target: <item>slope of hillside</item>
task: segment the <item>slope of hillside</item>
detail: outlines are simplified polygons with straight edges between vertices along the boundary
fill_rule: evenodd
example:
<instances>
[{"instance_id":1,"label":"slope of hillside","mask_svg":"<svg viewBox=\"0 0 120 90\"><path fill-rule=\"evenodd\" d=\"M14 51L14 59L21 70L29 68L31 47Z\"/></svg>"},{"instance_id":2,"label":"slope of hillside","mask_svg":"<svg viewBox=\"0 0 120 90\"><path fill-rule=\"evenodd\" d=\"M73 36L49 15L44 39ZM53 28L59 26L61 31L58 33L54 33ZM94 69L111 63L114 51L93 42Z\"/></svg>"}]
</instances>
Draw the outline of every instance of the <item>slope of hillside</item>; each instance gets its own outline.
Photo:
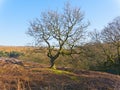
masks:
<instances>
[{"instance_id":1,"label":"slope of hillside","mask_svg":"<svg viewBox=\"0 0 120 90\"><path fill-rule=\"evenodd\" d=\"M120 90L120 76L111 74L98 72L92 71L88 71L80 70L72 71L69 69L64 68L60 68L57 70L49 69L47 66L36 63L30 62L24 62L17 60L13 58L1 58L0 61L0 90Z\"/></svg>"}]
</instances>

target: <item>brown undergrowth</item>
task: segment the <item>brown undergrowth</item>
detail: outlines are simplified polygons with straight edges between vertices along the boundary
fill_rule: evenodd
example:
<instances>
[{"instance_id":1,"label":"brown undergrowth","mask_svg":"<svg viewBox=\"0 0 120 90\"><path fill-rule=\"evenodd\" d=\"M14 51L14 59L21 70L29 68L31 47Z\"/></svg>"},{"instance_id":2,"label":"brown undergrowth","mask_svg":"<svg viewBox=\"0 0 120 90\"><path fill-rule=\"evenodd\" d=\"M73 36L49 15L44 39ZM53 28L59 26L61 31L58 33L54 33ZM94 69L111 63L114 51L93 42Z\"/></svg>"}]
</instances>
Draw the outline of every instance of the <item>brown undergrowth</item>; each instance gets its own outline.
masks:
<instances>
[{"instance_id":1,"label":"brown undergrowth","mask_svg":"<svg viewBox=\"0 0 120 90\"><path fill-rule=\"evenodd\" d=\"M5 59L0 60L0 90L120 90L120 76L104 73L92 71L78 70L73 70L69 68L60 68L56 70L55 70L48 68L48 66L41 64L30 62L24 62L17 60L8 58L7 60ZM17 63L17 62L21 62L22 64ZM13 62L14 60L14 64Z\"/></svg>"}]
</instances>

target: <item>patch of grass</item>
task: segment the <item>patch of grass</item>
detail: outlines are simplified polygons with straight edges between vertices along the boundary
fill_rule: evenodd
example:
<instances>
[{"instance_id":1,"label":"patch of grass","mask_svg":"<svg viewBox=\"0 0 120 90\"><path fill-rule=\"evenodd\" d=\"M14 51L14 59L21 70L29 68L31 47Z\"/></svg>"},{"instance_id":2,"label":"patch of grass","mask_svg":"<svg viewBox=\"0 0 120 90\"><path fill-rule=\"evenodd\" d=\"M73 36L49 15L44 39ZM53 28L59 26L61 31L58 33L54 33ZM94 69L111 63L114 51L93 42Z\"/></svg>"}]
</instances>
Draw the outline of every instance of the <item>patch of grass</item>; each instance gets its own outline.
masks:
<instances>
[{"instance_id":1,"label":"patch of grass","mask_svg":"<svg viewBox=\"0 0 120 90\"><path fill-rule=\"evenodd\" d=\"M75 81L78 81L79 80L77 76L70 76L70 80L71 79Z\"/></svg>"},{"instance_id":2,"label":"patch of grass","mask_svg":"<svg viewBox=\"0 0 120 90\"><path fill-rule=\"evenodd\" d=\"M74 73L67 71L59 70L55 69L51 69L52 72L58 75L65 75L70 78L70 79L75 81L79 81L78 75L77 77Z\"/></svg>"},{"instance_id":3,"label":"patch of grass","mask_svg":"<svg viewBox=\"0 0 120 90\"><path fill-rule=\"evenodd\" d=\"M62 75L63 74L74 74L68 71L59 70L55 69L50 69L53 73L61 75L60 74Z\"/></svg>"}]
</instances>

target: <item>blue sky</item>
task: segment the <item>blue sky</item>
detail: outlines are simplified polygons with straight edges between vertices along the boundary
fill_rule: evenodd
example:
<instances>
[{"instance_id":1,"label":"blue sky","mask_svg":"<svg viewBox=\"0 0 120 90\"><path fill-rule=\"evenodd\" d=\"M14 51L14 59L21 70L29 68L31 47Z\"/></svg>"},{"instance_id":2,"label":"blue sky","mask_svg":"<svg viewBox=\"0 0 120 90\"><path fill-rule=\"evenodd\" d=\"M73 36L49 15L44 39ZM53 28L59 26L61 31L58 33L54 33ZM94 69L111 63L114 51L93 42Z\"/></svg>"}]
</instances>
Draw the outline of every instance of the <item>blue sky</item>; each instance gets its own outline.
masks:
<instances>
[{"instance_id":1,"label":"blue sky","mask_svg":"<svg viewBox=\"0 0 120 90\"><path fill-rule=\"evenodd\" d=\"M63 7L66 1L70 1L71 5L74 6L80 7L83 12L85 12L85 19L90 21L91 25L89 26L88 31L91 31L95 29L100 30L115 18L115 17L120 16L120 0L0 0L0 45L18 46L22 46L27 45L32 42L32 38L30 36L26 35L29 25L29 21L33 20L38 17L40 17L40 13L43 11L50 10L61 10Z\"/></svg>"}]
</instances>

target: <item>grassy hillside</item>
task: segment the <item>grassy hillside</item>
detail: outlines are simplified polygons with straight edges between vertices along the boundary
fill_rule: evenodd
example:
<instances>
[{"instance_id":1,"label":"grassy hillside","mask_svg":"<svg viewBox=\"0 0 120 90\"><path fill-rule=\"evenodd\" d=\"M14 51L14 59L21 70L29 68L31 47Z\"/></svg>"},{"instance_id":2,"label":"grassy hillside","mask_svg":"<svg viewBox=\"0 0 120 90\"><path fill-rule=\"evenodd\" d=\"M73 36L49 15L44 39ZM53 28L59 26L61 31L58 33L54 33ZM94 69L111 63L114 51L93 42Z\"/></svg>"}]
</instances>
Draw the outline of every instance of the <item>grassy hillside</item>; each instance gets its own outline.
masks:
<instances>
[{"instance_id":1,"label":"grassy hillside","mask_svg":"<svg viewBox=\"0 0 120 90\"><path fill-rule=\"evenodd\" d=\"M104 73L92 71L79 70L73 71L72 69L68 68L58 68L57 70L49 69L48 66L41 64L30 62L23 62L15 59L5 58L0 58L0 90L119 90L120 88L120 76Z\"/></svg>"},{"instance_id":2,"label":"grassy hillside","mask_svg":"<svg viewBox=\"0 0 120 90\"><path fill-rule=\"evenodd\" d=\"M98 71L107 72L114 74L120 75L120 64L115 61L117 60L116 53L116 49L115 51L113 46L111 49L109 49L108 44L103 44L103 46L107 52L107 56L98 44L87 44L85 45L80 47L76 47L76 49L78 52L82 52L79 54L73 54L72 57L69 55L60 55L55 62L56 66L59 67L65 67L74 68L75 70L79 69L90 70ZM42 64L50 65L50 62L48 57L47 56L47 50L48 49L40 47L42 48L37 47L35 48L31 47L19 46L0 46L0 57L13 57L21 60L28 61L36 62ZM110 61L112 60L113 62Z\"/></svg>"},{"instance_id":3,"label":"grassy hillside","mask_svg":"<svg viewBox=\"0 0 120 90\"><path fill-rule=\"evenodd\" d=\"M23 52L29 47L21 46L0 46L0 51L4 51L8 52L13 51Z\"/></svg>"},{"instance_id":4,"label":"grassy hillside","mask_svg":"<svg viewBox=\"0 0 120 90\"><path fill-rule=\"evenodd\" d=\"M20 46L0 46L0 51L4 51L2 53L4 54L5 51L5 53L8 52L8 53L14 51L19 53L19 52L24 54L25 55L21 55L17 58L25 61L30 61L37 62L42 64L46 64L49 65L49 59L46 54L47 52L46 53L46 48L41 48L37 49L36 47L36 49L32 47ZM56 60L56 64L57 66L66 67L72 67L72 63L76 60L72 61L71 57L67 56L61 56ZM2 57L7 56L8 58L8 55L5 55Z\"/></svg>"}]
</instances>

